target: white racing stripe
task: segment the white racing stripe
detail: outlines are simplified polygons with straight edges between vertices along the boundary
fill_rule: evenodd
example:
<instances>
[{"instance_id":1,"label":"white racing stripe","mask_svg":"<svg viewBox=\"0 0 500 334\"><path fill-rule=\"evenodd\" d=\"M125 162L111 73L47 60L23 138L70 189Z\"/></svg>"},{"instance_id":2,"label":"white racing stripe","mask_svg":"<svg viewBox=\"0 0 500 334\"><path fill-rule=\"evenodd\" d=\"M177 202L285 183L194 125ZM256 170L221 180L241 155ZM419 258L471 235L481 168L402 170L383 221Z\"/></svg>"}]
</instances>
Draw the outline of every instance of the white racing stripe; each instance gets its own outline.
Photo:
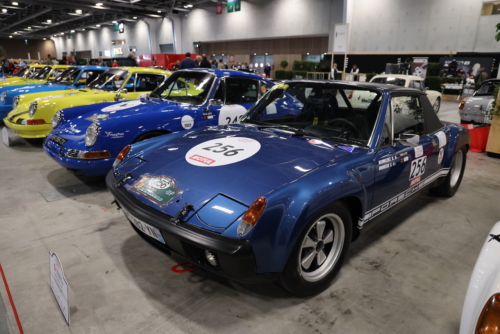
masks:
<instances>
[{"instance_id":1,"label":"white racing stripe","mask_svg":"<svg viewBox=\"0 0 500 334\"><path fill-rule=\"evenodd\" d=\"M365 223L391 208L408 198L438 178L446 176L449 172L449 168L445 168L440 170L429 176L414 186L411 187L390 199L385 202L366 212L363 218L360 218L358 222L358 227L361 228Z\"/></svg>"}]
</instances>

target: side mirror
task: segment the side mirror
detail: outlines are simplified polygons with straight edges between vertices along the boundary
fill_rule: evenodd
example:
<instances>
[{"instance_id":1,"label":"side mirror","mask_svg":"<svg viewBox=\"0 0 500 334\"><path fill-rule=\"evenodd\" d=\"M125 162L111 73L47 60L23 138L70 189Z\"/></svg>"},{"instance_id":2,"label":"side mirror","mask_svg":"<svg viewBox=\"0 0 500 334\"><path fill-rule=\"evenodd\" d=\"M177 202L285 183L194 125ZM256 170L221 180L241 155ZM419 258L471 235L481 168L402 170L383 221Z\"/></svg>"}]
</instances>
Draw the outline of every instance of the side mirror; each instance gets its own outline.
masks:
<instances>
[{"instance_id":1,"label":"side mirror","mask_svg":"<svg viewBox=\"0 0 500 334\"><path fill-rule=\"evenodd\" d=\"M416 134L401 134L399 138L396 138L396 141L405 146L419 146L420 136Z\"/></svg>"},{"instance_id":2,"label":"side mirror","mask_svg":"<svg viewBox=\"0 0 500 334\"><path fill-rule=\"evenodd\" d=\"M215 107L222 106L222 101L219 99L210 99L209 102L209 107Z\"/></svg>"},{"instance_id":3,"label":"side mirror","mask_svg":"<svg viewBox=\"0 0 500 334\"><path fill-rule=\"evenodd\" d=\"M429 87L425 87L425 91L429 90Z\"/></svg>"}]
</instances>

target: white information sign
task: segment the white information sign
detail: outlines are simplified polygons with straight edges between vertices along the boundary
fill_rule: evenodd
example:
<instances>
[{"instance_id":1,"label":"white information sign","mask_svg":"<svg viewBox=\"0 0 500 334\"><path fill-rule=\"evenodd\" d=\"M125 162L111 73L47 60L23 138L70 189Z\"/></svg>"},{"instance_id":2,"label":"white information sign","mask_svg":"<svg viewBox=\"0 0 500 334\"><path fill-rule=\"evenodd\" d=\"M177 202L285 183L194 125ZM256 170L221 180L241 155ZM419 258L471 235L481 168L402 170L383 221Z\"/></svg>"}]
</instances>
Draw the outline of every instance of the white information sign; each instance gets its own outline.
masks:
<instances>
[{"instance_id":1,"label":"white information sign","mask_svg":"<svg viewBox=\"0 0 500 334\"><path fill-rule=\"evenodd\" d=\"M188 151L185 157L187 162L193 165L201 167L213 167L222 166L239 162L248 159L257 153L260 149L261 145L257 140L241 137L225 137L227 138L222 138L210 140L195 146Z\"/></svg>"},{"instance_id":2,"label":"white information sign","mask_svg":"<svg viewBox=\"0 0 500 334\"><path fill-rule=\"evenodd\" d=\"M436 133L436 135L438 138L439 144L439 148L446 146L447 142L446 134L442 131L440 131Z\"/></svg>"},{"instance_id":3,"label":"white information sign","mask_svg":"<svg viewBox=\"0 0 500 334\"><path fill-rule=\"evenodd\" d=\"M62 265L56 253L49 252L50 276L50 286L58 304L68 325L70 324L70 308L75 305L74 300L75 300L73 291L71 290L65 277L63 270Z\"/></svg>"},{"instance_id":4,"label":"white information sign","mask_svg":"<svg viewBox=\"0 0 500 334\"><path fill-rule=\"evenodd\" d=\"M10 146L10 140L8 131L7 127L4 127L2 130L2 139L3 143L7 146Z\"/></svg>"},{"instance_id":5,"label":"white information sign","mask_svg":"<svg viewBox=\"0 0 500 334\"><path fill-rule=\"evenodd\" d=\"M335 24L334 37L334 50L333 48L334 53L345 53L347 49L347 24L337 24L336 26Z\"/></svg>"}]
</instances>

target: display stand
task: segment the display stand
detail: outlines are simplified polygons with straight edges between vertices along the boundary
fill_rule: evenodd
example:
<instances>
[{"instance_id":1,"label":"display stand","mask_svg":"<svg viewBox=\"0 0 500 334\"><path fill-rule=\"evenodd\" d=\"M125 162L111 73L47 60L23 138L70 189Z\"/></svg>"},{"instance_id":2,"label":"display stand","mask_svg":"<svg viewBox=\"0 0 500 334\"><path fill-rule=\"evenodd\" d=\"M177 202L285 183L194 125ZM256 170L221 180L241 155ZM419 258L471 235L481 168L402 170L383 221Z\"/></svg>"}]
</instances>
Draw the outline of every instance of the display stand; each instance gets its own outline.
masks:
<instances>
[{"instance_id":1,"label":"display stand","mask_svg":"<svg viewBox=\"0 0 500 334\"><path fill-rule=\"evenodd\" d=\"M447 90L451 90L457 92L458 92L457 99L458 101L463 94L464 89L464 85L460 84L442 84L442 90L441 92L444 96L444 91Z\"/></svg>"}]
</instances>

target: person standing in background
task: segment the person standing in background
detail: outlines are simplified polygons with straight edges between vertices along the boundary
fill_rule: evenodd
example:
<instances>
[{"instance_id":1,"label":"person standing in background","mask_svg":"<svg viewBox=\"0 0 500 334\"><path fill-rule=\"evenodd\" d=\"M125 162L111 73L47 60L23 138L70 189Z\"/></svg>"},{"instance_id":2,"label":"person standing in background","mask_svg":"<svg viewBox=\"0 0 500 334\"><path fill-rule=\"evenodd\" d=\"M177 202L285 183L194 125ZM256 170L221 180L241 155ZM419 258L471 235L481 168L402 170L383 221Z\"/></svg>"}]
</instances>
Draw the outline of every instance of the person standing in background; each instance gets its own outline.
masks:
<instances>
[{"instance_id":1,"label":"person standing in background","mask_svg":"<svg viewBox=\"0 0 500 334\"><path fill-rule=\"evenodd\" d=\"M201 58L202 58L202 59L199 65L199 68L211 68L211 65L207 58L205 54L203 54Z\"/></svg>"},{"instance_id":2,"label":"person standing in background","mask_svg":"<svg viewBox=\"0 0 500 334\"><path fill-rule=\"evenodd\" d=\"M343 72L339 70L337 66L338 66L337 63L334 63L332 68L331 69L331 80L337 80L338 77L338 73L339 74Z\"/></svg>"},{"instance_id":3,"label":"person standing in background","mask_svg":"<svg viewBox=\"0 0 500 334\"><path fill-rule=\"evenodd\" d=\"M268 62L264 68L264 72L268 78L271 76L271 67L269 63Z\"/></svg>"},{"instance_id":4,"label":"person standing in background","mask_svg":"<svg viewBox=\"0 0 500 334\"><path fill-rule=\"evenodd\" d=\"M179 69L188 69L197 68L196 63L193 59L189 58L191 57L191 55L188 51L186 54L186 59L185 59L182 61Z\"/></svg>"},{"instance_id":5,"label":"person standing in background","mask_svg":"<svg viewBox=\"0 0 500 334\"><path fill-rule=\"evenodd\" d=\"M410 66L410 58L406 58L404 63L400 64L400 65L399 69L398 74L409 74Z\"/></svg>"},{"instance_id":6,"label":"person standing in background","mask_svg":"<svg viewBox=\"0 0 500 334\"><path fill-rule=\"evenodd\" d=\"M101 66L105 67L107 66L105 61L103 61L102 57L98 57L98 62L97 66Z\"/></svg>"},{"instance_id":7,"label":"person standing in background","mask_svg":"<svg viewBox=\"0 0 500 334\"><path fill-rule=\"evenodd\" d=\"M131 52L130 51L126 59L122 60L122 66L132 67L136 67L138 66L137 62L135 58L135 55Z\"/></svg>"},{"instance_id":8,"label":"person standing in background","mask_svg":"<svg viewBox=\"0 0 500 334\"><path fill-rule=\"evenodd\" d=\"M488 73L486 72L484 67L481 67L479 71L474 78L475 84L475 89L478 90L482 83L488 79L489 77Z\"/></svg>"},{"instance_id":9,"label":"person standing in background","mask_svg":"<svg viewBox=\"0 0 500 334\"><path fill-rule=\"evenodd\" d=\"M59 61L54 57L51 57L51 63L54 65L59 65Z\"/></svg>"},{"instance_id":10,"label":"person standing in background","mask_svg":"<svg viewBox=\"0 0 500 334\"><path fill-rule=\"evenodd\" d=\"M359 69L356 64L353 64L353 66L350 72L352 74L354 74L353 81L359 81Z\"/></svg>"},{"instance_id":11,"label":"person standing in background","mask_svg":"<svg viewBox=\"0 0 500 334\"><path fill-rule=\"evenodd\" d=\"M221 59L220 58L219 63L217 67L219 69L225 69L224 62L223 64L223 59Z\"/></svg>"},{"instance_id":12,"label":"person standing in background","mask_svg":"<svg viewBox=\"0 0 500 334\"><path fill-rule=\"evenodd\" d=\"M113 60L112 67L118 67L119 66L116 60Z\"/></svg>"}]
</instances>

